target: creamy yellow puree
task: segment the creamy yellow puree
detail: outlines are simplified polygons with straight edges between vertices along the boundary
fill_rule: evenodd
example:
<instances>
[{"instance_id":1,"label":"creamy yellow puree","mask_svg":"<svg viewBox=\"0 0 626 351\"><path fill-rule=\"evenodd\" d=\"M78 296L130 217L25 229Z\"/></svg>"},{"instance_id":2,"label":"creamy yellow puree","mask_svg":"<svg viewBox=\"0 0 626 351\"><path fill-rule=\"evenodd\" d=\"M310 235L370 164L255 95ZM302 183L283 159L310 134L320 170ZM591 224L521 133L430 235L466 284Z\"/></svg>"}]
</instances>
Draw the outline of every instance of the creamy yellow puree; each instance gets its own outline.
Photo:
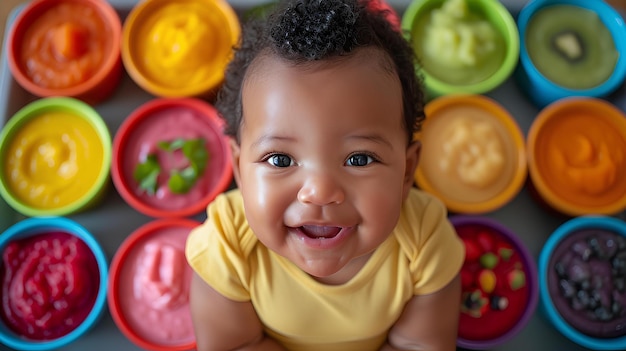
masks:
<instances>
[{"instance_id":1,"label":"creamy yellow puree","mask_svg":"<svg viewBox=\"0 0 626 351\"><path fill-rule=\"evenodd\" d=\"M99 137L93 126L83 118L66 112L47 112L29 120L14 135L7 148L5 171L9 190L24 203L37 208L48 209L60 208L70 204L86 194L94 185L103 166L104 150Z\"/></svg>"}]
</instances>

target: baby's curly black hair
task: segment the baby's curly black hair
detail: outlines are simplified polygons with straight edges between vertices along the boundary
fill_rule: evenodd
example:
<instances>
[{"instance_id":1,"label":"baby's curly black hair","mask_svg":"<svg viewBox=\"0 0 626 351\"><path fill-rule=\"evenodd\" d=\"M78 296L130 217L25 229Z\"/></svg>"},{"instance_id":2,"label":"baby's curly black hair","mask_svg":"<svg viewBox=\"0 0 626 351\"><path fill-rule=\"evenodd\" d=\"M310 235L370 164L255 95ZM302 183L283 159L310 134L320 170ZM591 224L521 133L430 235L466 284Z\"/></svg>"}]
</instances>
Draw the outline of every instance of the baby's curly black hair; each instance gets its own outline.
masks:
<instances>
[{"instance_id":1,"label":"baby's curly black hair","mask_svg":"<svg viewBox=\"0 0 626 351\"><path fill-rule=\"evenodd\" d=\"M420 129L424 116L424 95L421 80L416 73L416 60L414 52L409 43L402 35L387 19L389 12L370 6L370 0L283 0L278 3L267 17L251 19L244 23L240 44L235 50L235 54L226 71L224 83L217 96L216 107L226 122L225 134L238 139L242 116L242 89L251 63L260 55L268 53L297 65L348 56L359 48L372 47L380 50L386 54L401 83L403 94L403 114L409 142L413 141L413 134Z\"/></svg>"}]
</instances>

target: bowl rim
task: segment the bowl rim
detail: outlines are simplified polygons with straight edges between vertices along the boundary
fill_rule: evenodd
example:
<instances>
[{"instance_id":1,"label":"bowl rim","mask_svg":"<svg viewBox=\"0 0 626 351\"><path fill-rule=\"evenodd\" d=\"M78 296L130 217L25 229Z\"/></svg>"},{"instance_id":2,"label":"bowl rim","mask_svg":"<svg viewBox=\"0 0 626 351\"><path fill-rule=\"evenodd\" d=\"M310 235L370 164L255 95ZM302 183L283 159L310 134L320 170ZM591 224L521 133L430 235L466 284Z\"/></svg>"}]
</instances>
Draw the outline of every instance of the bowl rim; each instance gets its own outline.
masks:
<instances>
[{"instance_id":1,"label":"bowl rim","mask_svg":"<svg viewBox=\"0 0 626 351\"><path fill-rule=\"evenodd\" d=\"M432 185L419 163L414 176L417 185L426 191L436 195L446 206L452 212L460 214L481 214L494 211L504 206L515 198L524 186L527 176L527 166L526 143L522 132L517 122L508 110L497 101L487 96L476 94L450 94L435 98L425 105L426 121L430 118L436 118L438 112L451 106L463 105L477 107L489 113L505 127L515 145L517 160L515 164L515 171L510 182L503 191L492 198L481 203L460 201L451 199ZM425 128L416 134L416 138L419 140Z\"/></svg>"},{"instance_id":2,"label":"bowl rim","mask_svg":"<svg viewBox=\"0 0 626 351\"><path fill-rule=\"evenodd\" d=\"M538 263L539 285L543 287L547 287L548 283L547 271L551 254L560 242L570 233L581 229L592 228L599 228L612 231L626 237L626 222L614 217L599 215L585 215L570 219L563 223L551 233L540 252ZM626 335L614 338L597 338L586 335L576 330L563 319L552 302L547 288L542 288L540 291L540 304L544 315L560 333L572 341L584 347L596 350L620 350L626 348Z\"/></svg>"},{"instance_id":3,"label":"bowl rim","mask_svg":"<svg viewBox=\"0 0 626 351\"><path fill-rule=\"evenodd\" d=\"M520 39L519 66L523 72L542 88L537 93L546 94L559 97L578 96L603 97L609 94L620 86L626 78L626 55L619 55L614 71L609 78L599 85L585 89L573 89L561 86L551 81L540 72L532 62L528 53L525 41L525 36L528 24L534 14L544 8L555 5L572 5L595 12L611 34L617 52L626 52L626 25L621 15L612 7L604 1L568 0L530 0L520 10L517 20ZM555 101L554 97L540 97L548 103L540 103L541 107Z\"/></svg>"},{"instance_id":4,"label":"bowl rim","mask_svg":"<svg viewBox=\"0 0 626 351\"><path fill-rule=\"evenodd\" d=\"M507 47L506 53L500 68L490 76L484 80L476 83L463 85L448 83L437 78L431 74L420 65L416 65L416 69L423 75L424 83L428 91L435 97L445 95L458 93L477 94L482 94L493 90L505 82L512 74L518 64L520 47L518 27L510 11L499 0L467 0L470 2L482 8L490 8L495 12L506 29L502 35ZM408 6L402 16L401 25L407 39L409 40L415 23L421 17L423 11L430 11L434 4L442 3L447 0L422 0L418 1L412 1Z\"/></svg>"},{"instance_id":5,"label":"bowl rim","mask_svg":"<svg viewBox=\"0 0 626 351\"><path fill-rule=\"evenodd\" d=\"M209 103L198 98L155 98L143 104L130 113L122 123L116 132L113 142L111 173L114 186L126 203L136 210L151 217L158 218L188 217L200 213L218 195L227 189L231 184L233 175L231 154L228 137L222 134L223 120L219 118L217 110ZM156 111L174 107L179 107L191 109L198 112L209 127L215 132L222 147L223 152L221 156L224 160L224 167L220 170L219 177L214 187L199 201L177 210L156 208L142 201L134 193L129 185L129 181L124 176L123 157L119 156L122 152L133 129Z\"/></svg>"},{"instance_id":6,"label":"bowl rim","mask_svg":"<svg viewBox=\"0 0 626 351\"><path fill-rule=\"evenodd\" d=\"M0 194L11 207L23 214L29 216L57 216L66 215L81 211L90 205L106 187L109 177L112 153L111 136L107 126L102 117L92 106L76 98L60 97L49 97L37 99L18 110L7 122L0 132L0 151L4 149L5 145L11 142L14 135L25 123L44 114L49 111L66 111L85 119L91 126L99 137L99 142L103 149L103 156L100 173L88 191L75 201L65 206L54 208L41 208L25 204L11 192L5 180L5 168L4 161L7 156L0 152Z\"/></svg>"},{"instance_id":7,"label":"bowl rim","mask_svg":"<svg viewBox=\"0 0 626 351\"><path fill-rule=\"evenodd\" d=\"M614 214L626 208L626 191L619 201L601 206L588 206L569 203L548 187L543 172L538 169L536 162L536 143L543 126L550 120L563 116L563 111L572 109L577 106L588 106L590 110L599 111L594 117L601 117L621 131L626 143L626 114L611 103L600 98L590 97L573 96L558 100L541 109L533 121L528 131L526 138L529 177L542 200L557 211L570 216L577 216L589 214Z\"/></svg>"},{"instance_id":8,"label":"bowl rim","mask_svg":"<svg viewBox=\"0 0 626 351\"><path fill-rule=\"evenodd\" d=\"M497 220L485 216L469 215L452 215L448 219L455 228L461 225L474 224L483 225L494 229L503 236L507 238L518 250L525 264L525 270L529 275L526 280L528 284L532 284L529 288L529 297L527 307L518 321L511 329L502 335L490 340L474 340L457 337L457 345L461 347L473 349L489 349L502 344L510 340L523 330L530 321L534 314L538 305L540 292L538 278L538 271L535 259L527 246L513 230Z\"/></svg>"},{"instance_id":9,"label":"bowl rim","mask_svg":"<svg viewBox=\"0 0 626 351\"><path fill-rule=\"evenodd\" d=\"M3 333L7 329L3 327L0 334L0 342L14 349L40 351L57 349L72 343L84 335L98 323L105 310L107 297L108 277L108 264L107 257L102 247L92 232L76 221L65 217L49 216L51 217L31 217L16 223L10 227L0 235L0 250L4 250L5 245L15 239L41 234L52 229L64 231L81 239L89 248L97 262L100 282L96 299L90 312L82 323L67 334L56 339L43 341L26 340L13 334Z\"/></svg>"},{"instance_id":10,"label":"bowl rim","mask_svg":"<svg viewBox=\"0 0 626 351\"><path fill-rule=\"evenodd\" d=\"M211 7L209 10L222 17L228 25L229 39L231 46L235 46L241 34L241 23L238 16L233 8L227 1L221 0L146 0L140 2L133 7L122 25L121 44L121 58L124 66L131 79L146 91L156 96L163 97L197 97L209 94L223 82L227 63L233 58L233 52L225 63L223 69L213 69L210 78L203 83L195 85L188 84L186 88L172 87L158 83L136 63L141 58L135 58L132 42L135 35L135 31L141 29L143 21L159 8L165 5L180 3L202 3ZM220 35L225 37L225 31Z\"/></svg>"},{"instance_id":11,"label":"bowl rim","mask_svg":"<svg viewBox=\"0 0 626 351\"><path fill-rule=\"evenodd\" d=\"M105 81L110 80L113 72L120 66L121 58L120 42L122 34L122 25L118 14L108 1L94 0L33 0L24 7L17 15L9 30L7 38L7 54L9 69L18 84L26 90L39 97L65 96L88 99L91 94L98 95L97 89ZM63 2L74 3L94 8L102 20L111 30L112 44L111 51L105 52L105 59L93 76L78 84L63 88L50 88L42 87L33 82L22 70L16 53L22 44L22 40L17 40L17 36L22 36L35 16L39 17L45 11ZM121 75L121 69L118 74Z\"/></svg>"},{"instance_id":12,"label":"bowl rim","mask_svg":"<svg viewBox=\"0 0 626 351\"><path fill-rule=\"evenodd\" d=\"M194 349L196 345L195 337L193 342L176 345L166 345L144 339L133 330L120 307L117 290L118 286L117 282L126 261L128 255L138 243L163 229L174 227L183 227L192 229L202 224L201 222L187 218L159 218L151 221L140 226L127 236L118 248L111 262L109 273L109 281L107 299L108 306L113 320L118 329L132 342L136 345L147 350L158 351L184 351Z\"/></svg>"}]
</instances>

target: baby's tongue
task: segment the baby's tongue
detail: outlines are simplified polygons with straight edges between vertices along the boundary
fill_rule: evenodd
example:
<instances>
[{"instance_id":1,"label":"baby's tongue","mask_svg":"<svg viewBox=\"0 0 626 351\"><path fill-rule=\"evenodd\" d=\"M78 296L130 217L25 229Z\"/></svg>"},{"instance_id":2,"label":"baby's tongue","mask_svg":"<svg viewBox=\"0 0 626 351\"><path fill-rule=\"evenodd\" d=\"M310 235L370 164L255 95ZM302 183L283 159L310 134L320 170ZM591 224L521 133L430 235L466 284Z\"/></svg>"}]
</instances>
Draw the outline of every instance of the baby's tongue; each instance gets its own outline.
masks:
<instances>
[{"instance_id":1,"label":"baby's tongue","mask_svg":"<svg viewBox=\"0 0 626 351\"><path fill-rule=\"evenodd\" d=\"M331 238L335 236L340 232L341 228L332 226L318 226L306 225L301 227L302 232L306 235L312 238Z\"/></svg>"}]
</instances>

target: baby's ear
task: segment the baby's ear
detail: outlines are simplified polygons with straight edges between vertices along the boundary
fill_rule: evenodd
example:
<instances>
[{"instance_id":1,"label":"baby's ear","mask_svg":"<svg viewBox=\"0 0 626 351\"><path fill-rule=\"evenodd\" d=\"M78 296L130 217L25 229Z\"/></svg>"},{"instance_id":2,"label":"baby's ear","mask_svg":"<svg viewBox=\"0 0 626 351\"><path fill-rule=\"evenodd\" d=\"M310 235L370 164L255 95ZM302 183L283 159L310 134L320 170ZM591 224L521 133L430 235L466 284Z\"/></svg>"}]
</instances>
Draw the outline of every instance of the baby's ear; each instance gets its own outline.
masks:
<instances>
[{"instance_id":1,"label":"baby's ear","mask_svg":"<svg viewBox=\"0 0 626 351\"><path fill-rule=\"evenodd\" d=\"M233 172L233 176L238 188L240 188L240 159L241 149L236 139L231 137L229 138L229 142L231 154L231 160Z\"/></svg>"},{"instance_id":2,"label":"baby's ear","mask_svg":"<svg viewBox=\"0 0 626 351\"><path fill-rule=\"evenodd\" d=\"M403 189L403 194L405 200L408 195L408 193L414 183L414 177L419 161L421 149L421 143L419 140L415 140L407 147L406 154L406 164L405 169Z\"/></svg>"}]
</instances>

